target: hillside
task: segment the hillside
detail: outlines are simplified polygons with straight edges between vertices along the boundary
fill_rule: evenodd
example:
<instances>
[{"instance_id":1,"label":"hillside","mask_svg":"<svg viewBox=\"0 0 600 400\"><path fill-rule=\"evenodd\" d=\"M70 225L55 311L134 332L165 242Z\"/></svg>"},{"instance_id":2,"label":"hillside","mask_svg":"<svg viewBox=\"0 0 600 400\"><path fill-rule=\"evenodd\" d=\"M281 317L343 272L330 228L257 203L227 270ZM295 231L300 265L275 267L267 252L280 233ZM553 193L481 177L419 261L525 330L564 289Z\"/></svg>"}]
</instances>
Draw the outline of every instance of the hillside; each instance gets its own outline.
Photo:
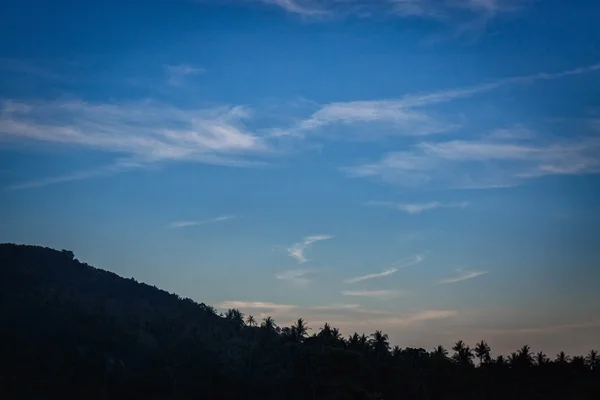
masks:
<instances>
[{"instance_id":1,"label":"hillside","mask_svg":"<svg viewBox=\"0 0 600 400\"><path fill-rule=\"evenodd\" d=\"M79 262L70 251L23 245L0 244L0 366L0 385L14 394L12 398L48 397L109 398L186 398L335 399L454 399L463 398L576 399L600 398L600 362L596 353L571 358L561 353L553 362L542 354L532 355L526 345L509 357L490 358L490 351L483 342L472 348L461 342L456 344L451 355L441 347L430 352L420 349L390 347L386 334L377 331L370 337L354 335L344 340L335 328L327 325L309 337L301 319L291 327L278 328L271 319L257 323L237 310L229 310L225 316L219 316L214 308ZM481 359L476 367L473 359Z\"/></svg>"}]
</instances>

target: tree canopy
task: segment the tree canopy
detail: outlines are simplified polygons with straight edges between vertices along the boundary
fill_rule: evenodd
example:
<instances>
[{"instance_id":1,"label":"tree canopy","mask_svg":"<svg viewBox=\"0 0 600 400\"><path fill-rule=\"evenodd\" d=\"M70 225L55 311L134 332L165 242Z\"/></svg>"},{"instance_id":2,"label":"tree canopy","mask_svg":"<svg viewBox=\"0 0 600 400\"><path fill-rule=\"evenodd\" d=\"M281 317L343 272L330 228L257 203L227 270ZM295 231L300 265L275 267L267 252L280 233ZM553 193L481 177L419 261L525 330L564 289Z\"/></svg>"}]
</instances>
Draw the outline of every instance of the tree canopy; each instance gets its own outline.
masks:
<instances>
[{"instance_id":1,"label":"tree canopy","mask_svg":"<svg viewBox=\"0 0 600 400\"><path fill-rule=\"evenodd\" d=\"M459 339L450 351L441 346L428 350L390 345L388 335L378 329L370 335L355 333L344 339L338 329L327 324L311 333L302 317L288 327L279 327L270 316L261 321L232 308L222 316L211 306L193 301L77 261L72 252L33 246L0 244L0 382L6 393L18 393L19 398L59 396L87 398L220 399L227 398L288 399L566 399L600 398L600 363L597 351L592 350L586 355L572 357L562 352L555 357L532 353L527 344L507 357L496 355L484 340L472 347Z\"/></svg>"}]
</instances>

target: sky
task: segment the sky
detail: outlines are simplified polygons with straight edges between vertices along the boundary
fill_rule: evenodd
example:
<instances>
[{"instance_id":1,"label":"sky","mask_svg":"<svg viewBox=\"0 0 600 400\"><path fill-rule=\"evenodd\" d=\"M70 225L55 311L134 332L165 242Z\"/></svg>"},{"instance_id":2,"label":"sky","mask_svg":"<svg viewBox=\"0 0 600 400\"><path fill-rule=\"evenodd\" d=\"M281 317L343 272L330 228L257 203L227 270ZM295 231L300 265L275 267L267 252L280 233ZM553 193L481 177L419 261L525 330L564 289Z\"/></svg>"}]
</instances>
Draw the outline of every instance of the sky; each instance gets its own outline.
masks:
<instances>
[{"instance_id":1,"label":"sky","mask_svg":"<svg viewBox=\"0 0 600 400\"><path fill-rule=\"evenodd\" d=\"M429 348L461 339L472 345L485 338L495 354L507 354L525 344L554 356L560 349L578 355L600 346L600 29L598 1L524 0L202 0L90 1L4 0L0 22L0 242L27 243L72 250L79 260L214 306L221 311L234 307L259 319L271 315L281 327L302 316L315 333L327 321L346 334L384 330L393 345Z\"/></svg>"}]
</instances>

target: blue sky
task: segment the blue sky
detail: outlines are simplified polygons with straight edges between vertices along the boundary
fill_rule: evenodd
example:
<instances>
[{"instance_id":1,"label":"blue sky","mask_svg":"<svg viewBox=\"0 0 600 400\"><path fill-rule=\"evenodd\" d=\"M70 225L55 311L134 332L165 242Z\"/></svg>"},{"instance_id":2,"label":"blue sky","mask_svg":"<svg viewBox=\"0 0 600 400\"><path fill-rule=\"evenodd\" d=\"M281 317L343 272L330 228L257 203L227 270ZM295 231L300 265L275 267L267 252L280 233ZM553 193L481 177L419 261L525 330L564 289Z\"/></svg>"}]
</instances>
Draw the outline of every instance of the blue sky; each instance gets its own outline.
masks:
<instances>
[{"instance_id":1,"label":"blue sky","mask_svg":"<svg viewBox=\"0 0 600 400\"><path fill-rule=\"evenodd\" d=\"M508 353L524 343L552 354L562 349L577 354L600 345L600 209L600 26L596 23L600 7L595 1L521 0L352 0L144 1L52 2L37 0L8 0L0 17L0 240L72 249L80 260L224 309L232 306L261 318L270 315L283 325L302 315L315 331L327 320L347 334L382 329L400 346L450 345L454 340L488 340L496 352Z\"/></svg>"}]
</instances>

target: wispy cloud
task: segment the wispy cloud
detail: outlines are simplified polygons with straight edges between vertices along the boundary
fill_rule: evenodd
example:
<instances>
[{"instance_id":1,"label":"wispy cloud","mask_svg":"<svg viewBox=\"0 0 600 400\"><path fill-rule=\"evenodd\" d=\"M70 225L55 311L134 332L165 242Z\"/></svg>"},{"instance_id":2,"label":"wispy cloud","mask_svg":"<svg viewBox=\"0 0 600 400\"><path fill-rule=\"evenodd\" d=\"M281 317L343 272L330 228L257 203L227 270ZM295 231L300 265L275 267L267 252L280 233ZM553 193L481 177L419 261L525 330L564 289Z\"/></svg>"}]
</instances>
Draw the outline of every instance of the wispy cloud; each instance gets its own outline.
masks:
<instances>
[{"instance_id":1,"label":"wispy cloud","mask_svg":"<svg viewBox=\"0 0 600 400\"><path fill-rule=\"evenodd\" d=\"M7 100L0 102L0 141L18 141L23 144L34 141L59 146L74 146L112 153L122 160L124 155L130 159L126 162L140 164L164 161L191 161L217 165L240 166L262 165L264 161L257 158L274 153L266 139L250 132L244 127L244 121L251 117L251 110L242 106L228 106L195 110L177 108L151 101L142 101L124 104L90 103L79 101L54 101L20 102ZM45 184L62 181L115 173L118 168L110 167L96 171L76 172L69 176L48 180Z\"/></svg>"},{"instance_id":2,"label":"wispy cloud","mask_svg":"<svg viewBox=\"0 0 600 400\"><path fill-rule=\"evenodd\" d=\"M293 270L282 271L275 275L276 279L292 283L298 285L306 285L312 281L306 277L306 275L317 272L315 270L309 269L291 269Z\"/></svg>"},{"instance_id":3,"label":"wispy cloud","mask_svg":"<svg viewBox=\"0 0 600 400\"><path fill-rule=\"evenodd\" d=\"M251 309L274 310L289 310L294 309L299 307L295 305L282 304L267 302L243 301L225 301L216 305L220 308Z\"/></svg>"},{"instance_id":4,"label":"wispy cloud","mask_svg":"<svg viewBox=\"0 0 600 400\"><path fill-rule=\"evenodd\" d=\"M500 14L519 11L534 2L530 0L460 0L452 1L430 0L372 0L368 1L356 0L259 0L263 2L278 6L291 13L307 17L319 16L324 14L343 15L353 14L365 17L384 14L389 16L431 18L440 20L461 19L465 18L465 13L488 20Z\"/></svg>"},{"instance_id":5,"label":"wispy cloud","mask_svg":"<svg viewBox=\"0 0 600 400\"><path fill-rule=\"evenodd\" d=\"M425 258L426 258L424 254L417 254L412 256L404 258L395 262L393 265L395 267L401 269L418 264L425 260Z\"/></svg>"},{"instance_id":6,"label":"wispy cloud","mask_svg":"<svg viewBox=\"0 0 600 400\"><path fill-rule=\"evenodd\" d=\"M396 273L400 269L406 268L410 266L418 264L425 260L425 255L421 254L417 254L412 256L404 258L393 263L393 267L378 273L368 274L356 277L348 278L342 282L349 284L360 282L366 280L384 277Z\"/></svg>"},{"instance_id":7,"label":"wispy cloud","mask_svg":"<svg viewBox=\"0 0 600 400\"><path fill-rule=\"evenodd\" d=\"M214 218L205 220L187 221L176 221L169 224L167 228L182 228L195 226L208 224L230 220L236 218L233 216L222 216Z\"/></svg>"},{"instance_id":8,"label":"wispy cloud","mask_svg":"<svg viewBox=\"0 0 600 400\"><path fill-rule=\"evenodd\" d=\"M119 160L113 164L85 170L72 172L67 174L53 177L49 177L13 184L6 187L5 189L9 191L36 188L60 183L109 176L117 174L126 170L130 170L143 167L142 164L137 163L126 160Z\"/></svg>"},{"instance_id":9,"label":"wispy cloud","mask_svg":"<svg viewBox=\"0 0 600 400\"><path fill-rule=\"evenodd\" d=\"M291 13L298 14L304 16L318 16L323 15L328 13L325 2L320 1L308 0L260 0L261 2L274 5L282 8L286 11Z\"/></svg>"},{"instance_id":10,"label":"wispy cloud","mask_svg":"<svg viewBox=\"0 0 600 400\"><path fill-rule=\"evenodd\" d=\"M403 326L412 325L416 323L431 320L443 319L453 317L457 315L457 311L453 310L422 310L424 311L417 312L407 316L395 317L390 317L382 319L382 323L386 325Z\"/></svg>"},{"instance_id":11,"label":"wispy cloud","mask_svg":"<svg viewBox=\"0 0 600 400\"><path fill-rule=\"evenodd\" d=\"M489 271L485 271L469 270L463 268L457 269L457 276L440 280L438 283L441 284L448 284L460 282L478 277L479 276L489 273Z\"/></svg>"},{"instance_id":12,"label":"wispy cloud","mask_svg":"<svg viewBox=\"0 0 600 400\"><path fill-rule=\"evenodd\" d=\"M400 296L402 292L394 290L363 290L361 291L343 291L342 294L346 296L350 296L365 297L380 299L391 299Z\"/></svg>"},{"instance_id":13,"label":"wispy cloud","mask_svg":"<svg viewBox=\"0 0 600 400\"><path fill-rule=\"evenodd\" d=\"M488 139L495 140L526 140L535 138L535 133L531 130L521 125L516 125L509 128L502 128L496 129L490 132L486 135L484 137Z\"/></svg>"},{"instance_id":14,"label":"wispy cloud","mask_svg":"<svg viewBox=\"0 0 600 400\"><path fill-rule=\"evenodd\" d=\"M437 118L421 110L415 110L410 103L406 104L401 100L374 100L372 101L356 101L325 104L307 119L298 124L295 128L287 132L291 134L299 135L335 124L342 124L346 126L345 137L356 137L364 139L370 139L393 135L423 136L440 133L455 129L460 125L456 122L441 121ZM372 125L375 123L386 124L388 128L375 131L371 129L367 135L361 130L349 132L348 127L352 125L360 127L366 124Z\"/></svg>"},{"instance_id":15,"label":"wispy cloud","mask_svg":"<svg viewBox=\"0 0 600 400\"><path fill-rule=\"evenodd\" d=\"M456 203L443 203L436 201L424 203L397 203L382 201L370 201L364 204L370 206L375 206L388 207L402 211L411 214L416 214L420 213L424 211L431 210L439 208L466 208L470 203L465 201Z\"/></svg>"},{"instance_id":16,"label":"wispy cloud","mask_svg":"<svg viewBox=\"0 0 600 400\"><path fill-rule=\"evenodd\" d=\"M542 142L525 144L505 141L499 142L488 139L474 140L456 140L441 142L423 142L406 151L388 153L378 161L342 169L351 177L375 177L387 182L408 186L425 185L464 188L481 188L514 186L522 183L528 179L549 175L572 175L600 173L600 138L592 136L568 139L546 139Z\"/></svg>"},{"instance_id":17,"label":"wispy cloud","mask_svg":"<svg viewBox=\"0 0 600 400\"><path fill-rule=\"evenodd\" d=\"M308 261L304 253L307 248L314 243L319 241L328 240L334 237L330 235L322 235L314 235L305 237L302 241L295 244L287 249L289 255L294 258L300 263L304 263Z\"/></svg>"},{"instance_id":18,"label":"wispy cloud","mask_svg":"<svg viewBox=\"0 0 600 400\"><path fill-rule=\"evenodd\" d=\"M57 144L83 146L109 152L125 154L144 161L177 160L200 161L209 163L236 164L234 156L243 154L264 152L268 150L263 140L245 130L242 121L250 117L250 110L242 106L194 110L184 110L151 101L146 101L129 104L92 104L80 101L24 103L5 101L0 109L0 139L33 140Z\"/></svg>"},{"instance_id":19,"label":"wispy cloud","mask_svg":"<svg viewBox=\"0 0 600 400\"><path fill-rule=\"evenodd\" d=\"M368 274L366 275L350 278L344 280L344 283L346 283L350 284L360 282L366 280L384 277L396 273L398 270L398 268L391 268L378 273Z\"/></svg>"},{"instance_id":20,"label":"wispy cloud","mask_svg":"<svg viewBox=\"0 0 600 400\"><path fill-rule=\"evenodd\" d=\"M322 105L307 118L287 129L278 128L275 136L283 136L304 137L311 133L317 132L321 135L335 136L331 129L321 129L335 125L344 125L345 129L337 138L344 139L358 138L363 139L371 139L394 135L424 136L446 132L457 129L462 124L461 120L444 118L425 110L428 106L464 99L509 85L528 84L538 81L550 80L590 73L600 70L600 63L576 68L555 73L540 73L511 77L476 85L417 94L411 94L395 99L387 99L341 102L336 102Z\"/></svg>"},{"instance_id":21,"label":"wispy cloud","mask_svg":"<svg viewBox=\"0 0 600 400\"><path fill-rule=\"evenodd\" d=\"M181 64L177 65L166 65L165 67L168 77L167 83L172 86L179 86L184 83L186 77L205 73L207 71L203 68L199 67L188 64Z\"/></svg>"}]
</instances>

